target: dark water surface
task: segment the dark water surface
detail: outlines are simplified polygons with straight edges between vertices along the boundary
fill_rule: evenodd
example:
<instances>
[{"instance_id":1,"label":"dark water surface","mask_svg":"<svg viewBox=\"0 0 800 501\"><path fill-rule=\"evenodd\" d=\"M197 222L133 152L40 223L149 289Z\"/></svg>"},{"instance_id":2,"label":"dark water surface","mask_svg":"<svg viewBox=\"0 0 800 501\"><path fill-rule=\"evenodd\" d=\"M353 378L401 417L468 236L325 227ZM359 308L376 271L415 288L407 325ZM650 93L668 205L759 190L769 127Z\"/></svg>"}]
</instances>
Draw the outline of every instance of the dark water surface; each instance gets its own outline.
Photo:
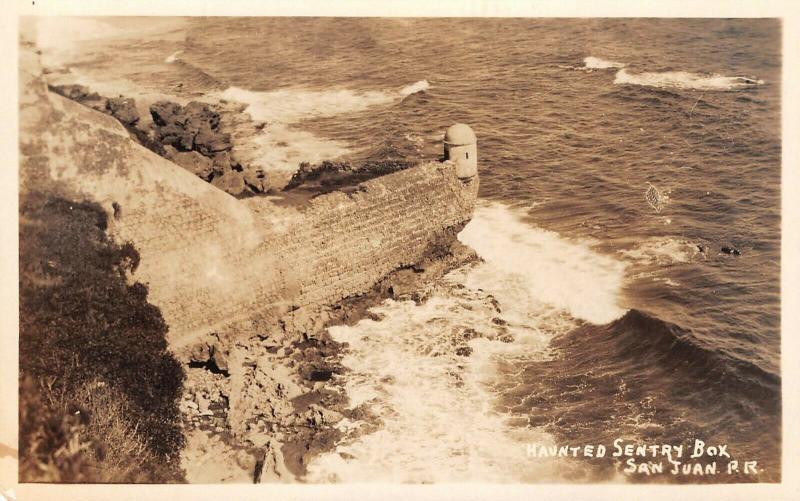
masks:
<instances>
[{"instance_id":1,"label":"dark water surface","mask_svg":"<svg viewBox=\"0 0 800 501\"><path fill-rule=\"evenodd\" d=\"M533 299L502 305L528 319L509 323L543 336L546 353L494 355L489 395L496 410L516 418L507 426L543 430L558 443L610 443L617 437L654 444L726 443L735 460L759 460L759 476L666 477L666 481L780 480L781 407L780 350L780 23L774 20L590 19L399 19L199 18L166 22L155 34L86 46L72 67L92 77L125 80L133 86L185 97L217 94L250 104L252 112L297 140L298 158L321 142L339 145L353 161L386 158L431 159L440 156L442 132L454 122L470 123L478 137L482 203L473 224L484 226L479 238L509 239L505 254L486 249L487 266L513 262L527 271ZM602 479L612 474L611 461L585 461L591 472L584 479ZM650 184L669 197L660 213L649 205L644 195ZM397 310L396 326L388 315L384 329L399 328L408 312ZM498 272L493 283L476 288L504 294ZM416 473L409 465L406 481L441 480ZM502 462L469 471L477 478L495 478L485 473ZM147 19L115 21L126 28L147 25ZM467 322L451 311L446 330ZM346 466L321 466L348 480ZM721 247L736 247L739 257L720 253ZM568 329L552 318L568 317ZM547 281L541 295L533 283ZM535 262L549 267L537 275ZM163 61L178 50L173 63Z\"/></svg>"}]
</instances>

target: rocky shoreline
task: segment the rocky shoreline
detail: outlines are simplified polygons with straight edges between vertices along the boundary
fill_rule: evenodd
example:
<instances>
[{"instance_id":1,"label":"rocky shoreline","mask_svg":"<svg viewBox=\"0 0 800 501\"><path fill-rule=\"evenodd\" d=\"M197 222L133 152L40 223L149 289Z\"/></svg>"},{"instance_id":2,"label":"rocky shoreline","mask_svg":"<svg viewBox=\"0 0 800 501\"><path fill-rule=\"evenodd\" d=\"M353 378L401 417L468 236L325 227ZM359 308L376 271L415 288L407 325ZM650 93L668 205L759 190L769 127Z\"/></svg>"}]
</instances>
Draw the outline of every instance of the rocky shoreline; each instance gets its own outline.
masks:
<instances>
[{"instance_id":1,"label":"rocky shoreline","mask_svg":"<svg viewBox=\"0 0 800 501\"><path fill-rule=\"evenodd\" d=\"M369 309L387 299L425 301L432 283L451 270L478 259L472 250L459 243L455 236L461 228L450 228L432 243L424 258L416 265L390 273L366 293L329 305L303 305L279 319L255 317L207 334L202 340L177 350L176 357L183 362L186 377L180 403L185 442L180 460L188 483L251 482L303 482L309 462L319 454L333 450L344 437L341 426L346 426L348 440L377 429L381 423L363 407L350 408L344 385L347 370L340 362L348 347L333 340L327 330L330 325L354 324L363 318L374 318ZM254 123L241 106L225 102L209 103L194 101L183 104L163 99L146 104L127 97L105 97L80 84L50 85L50 90L117 119L136 142L232 195L242 197L283 192L296 203L325 192L357 190L361 181L411 167L411 162L378 162L355 167L344 162L324 162L316 167L304 163L292 177L272 184L262 169L241 159L248 156L243 137L265 125Z\"/></svg>"},{"instance_id":2,"label":"rocky shoreline","mask_svg":"<svg viewBox=\"0 0 800 501\"><path fill-rule=\"evenodd\" d=\"M51 91L116 118L138 143L159 155L173 162L233 196L241 197L267 193L272 188L264 170L242 159L234 143L234 136L243 125L256 131L265 124L254 124L243 111L245 107L226 102L214 103L191 101L184 105L167 99L146 103L137 103L135 99L123 96L113 97L102 96L85 85L73 84L49 85Z\"/></svg>"},{"instance_id":3,"label":"rocky shoreline","mask_svg":"<svg viewBox=\"0 0 800 501\"><path fill-rule=\"evenodd\" d=\"M338 426L342 422L359 432L347 434L349 439L376 430L381 424L363 407L350 408L343 386L348 371L341 363L342 355L349 348L332 339L327 330L329 326L355 323L364 318L375 318L369 309L387 299L410 300L420 303L426 300L432 283L451 270L478 259L472 250L454 240L433 247L417 266L392 272L365 294L342 301L335 305L303 309L302 314L289 316L276 324L266 318L228 327L224 332L209 334L205 340L188 348L181 358L188 360L181 410L183 414L186 440L183 462L188 482L303 482L307 465L316 455L333 450L343 435Z\"/></svg>"}]
</instances>

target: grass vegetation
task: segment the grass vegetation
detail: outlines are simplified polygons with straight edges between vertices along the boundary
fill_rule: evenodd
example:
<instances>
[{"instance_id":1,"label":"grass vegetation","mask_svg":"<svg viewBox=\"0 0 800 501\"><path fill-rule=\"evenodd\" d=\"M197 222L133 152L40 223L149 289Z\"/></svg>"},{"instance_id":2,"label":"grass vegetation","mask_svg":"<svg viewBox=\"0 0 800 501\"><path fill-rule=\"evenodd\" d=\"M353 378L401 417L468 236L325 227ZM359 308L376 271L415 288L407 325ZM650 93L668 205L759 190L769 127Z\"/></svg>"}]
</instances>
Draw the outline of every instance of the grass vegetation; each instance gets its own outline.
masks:
<instances>
[{"instance_id":1,"label":"grass vegetation","mask_svg":"<svg viewBox=\"0 0 800 501\"><path fill-rule=\"evenodd\" d=\"M182 482L179 455L183 443L178 406L184 375L181 366L167 350L167 327L158 309L147 302L147 288L141 283L130 283L128 277L138 266L139 256L131 244L119 245L107 236L107 216L100 206L90 203L77 203L42 192L26 192L20 199L20 481L34 482Z\"/></svg>"}]
</instances>

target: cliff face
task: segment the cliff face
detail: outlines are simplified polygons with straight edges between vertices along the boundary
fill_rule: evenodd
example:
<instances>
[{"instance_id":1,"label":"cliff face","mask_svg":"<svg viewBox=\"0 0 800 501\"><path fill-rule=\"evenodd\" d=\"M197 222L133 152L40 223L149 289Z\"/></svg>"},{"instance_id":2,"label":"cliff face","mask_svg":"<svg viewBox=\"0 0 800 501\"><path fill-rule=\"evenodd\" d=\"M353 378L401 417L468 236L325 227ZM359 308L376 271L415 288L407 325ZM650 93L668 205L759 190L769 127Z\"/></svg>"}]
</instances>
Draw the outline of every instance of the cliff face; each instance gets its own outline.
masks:
<instances>
[{"instance_id":1,"label":"cliff face","mask_svg":"<svg viewBox=\"0 0 800 501\"><path fill-rule=\"evenodd\" d=\"M150 301L159 307L170 328L170 342L175 349L187 345L208 332L257 315L292 322L304 310L365 292L386 274L419 261L431 245L451 237L470 219L478 192L478 177L464 181L456 176L455 166L449 162L424 164L362 183L354 193L335 192L317 197L303 208L281 208L265 198L236 199L134 142L115 119L48 92L34 52L23 43L20 72L20 178L21 196L32 187L63 191L98 203L109 213L112 233L121 240L133 242L142 260L133 278L149 285Z\"/></svg>"}]
</instances>

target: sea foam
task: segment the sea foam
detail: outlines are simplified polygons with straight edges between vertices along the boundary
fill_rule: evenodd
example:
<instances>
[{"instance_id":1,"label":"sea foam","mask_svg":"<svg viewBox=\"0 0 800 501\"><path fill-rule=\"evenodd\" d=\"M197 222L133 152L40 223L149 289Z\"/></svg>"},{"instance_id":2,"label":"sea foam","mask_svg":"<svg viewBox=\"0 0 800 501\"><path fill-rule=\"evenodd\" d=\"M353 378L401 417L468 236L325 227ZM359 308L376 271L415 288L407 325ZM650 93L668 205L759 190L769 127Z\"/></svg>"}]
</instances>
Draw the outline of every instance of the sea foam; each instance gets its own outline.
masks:
<instances>
[{"instance_id":1,"label":"sea foam","mask_svg":"<svg viewBox=\"0 0 800 501\"><path fill-rule=\"evenodd\" d=\"M514 376L501 367L522 366L549 358L548 346L552 336L568 332L579 324L573 313L601 323L625 312L615 304L625 265L594 252L587 243L567 241L560 236L525 224L521 213L501 203L482 203L458 239L473 246L484 260L455 270L437 284L426 303L388 300L373 310L382 320L363 320L355 325L329 328L335 340L350 343L342 362L349 370L343 382L352 407L362 406L377 418L379 430L360 435L357 422L343 421L340 427L345 437L334 451L316 457L308 466L308 482L542 482L560 480L575 464L563 458L532 462L525 456L528 444L551 444L555 439L541 429L525 425L528 415L509 415L498 408L496 387L512 385ZM471 350L467 356L457 348L466 344Z\"/></svg>"},{"instance_id":2,"label":"sea foam","mask_svg":"<svg viewBox=\"0 0 800 501\"><path fill-rule=\"evenodd\" d=\"M330 117L348 113L355 113L381 106L388 106L414 93L426 90L431 86L425 79L396 90L369 90L363 91L347 89L312 90L308 89L282 89L271 91L254 91L232 86L210 97L246 104L245 110L255 121L266 122L267 126L251 140L252 146L258 150L247 160L267 171L277 172L286 179L296 170L301 162L317 163L323 160L333 160L350 152L349 145L340 141L324 139L294 126L299 122L308 119Z\"/></svg>"},{"instance_id":3,"label":"sea foam","mask_svg":"<svg viewBox=\"0 0 800 501\"><path fill-rule=\"evenodd\" d=\"M568 240L558 234L525 223L520 213L501 204L488 204L477 208L473 219L459 235L459 240L475 249L480 256L504 272L519 276L523 280L520 285L528 289L537 300L567 311L574 317L596 324L603 324L621 317L626 311L619 306L619 294L624 282L625 264L611 257L597 253L591 247L593 242Z\"/></svg>"}]
</instances>

